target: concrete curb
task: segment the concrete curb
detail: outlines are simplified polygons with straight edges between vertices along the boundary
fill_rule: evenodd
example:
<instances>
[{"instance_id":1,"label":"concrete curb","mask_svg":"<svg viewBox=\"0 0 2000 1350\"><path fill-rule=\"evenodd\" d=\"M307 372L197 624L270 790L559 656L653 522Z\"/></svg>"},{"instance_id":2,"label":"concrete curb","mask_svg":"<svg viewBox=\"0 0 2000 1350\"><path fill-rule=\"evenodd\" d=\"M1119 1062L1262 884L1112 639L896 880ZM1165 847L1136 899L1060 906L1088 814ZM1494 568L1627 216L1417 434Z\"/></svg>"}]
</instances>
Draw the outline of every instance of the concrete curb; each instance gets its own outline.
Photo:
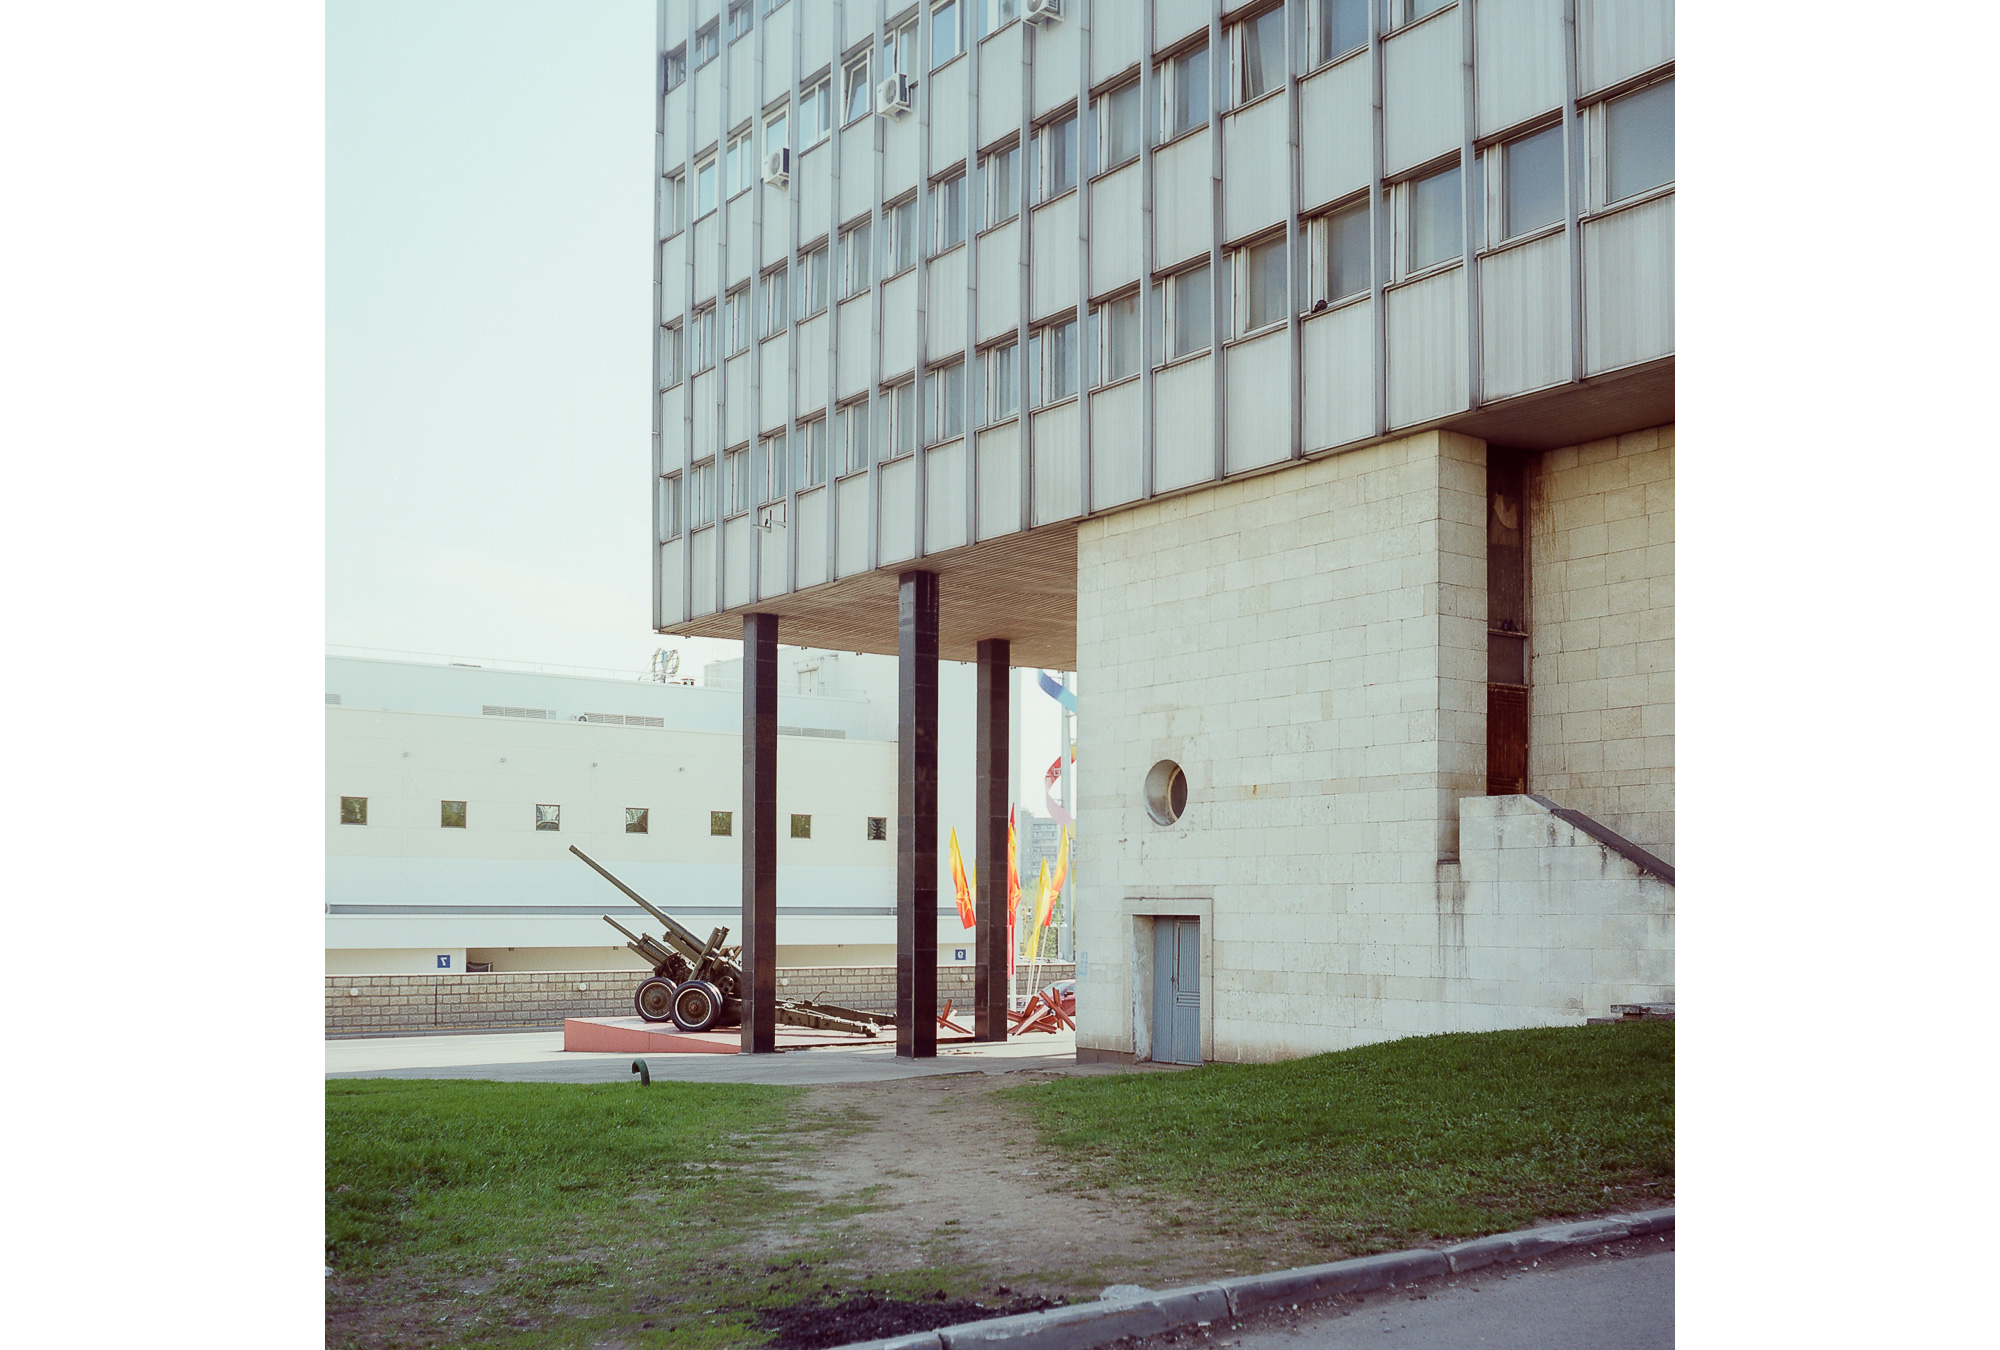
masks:
<instances>
[{"instance_id":1,"label":"concrete curb","mask_svg":"<svg viewBox=\"0 0 2000 1350\"><path fill-rule=\"evenodd\" d=\"M1102 1300L1045 1311L959 1324L931 1331L844 1346L837 1350L1082 1350L1126 1337L1153 1335L1171 1328L1243 1316L1268 1308L1310 1302L1345 1293L1364 1292L1420 1279L1474 1270L1497 1262L1532 1258L1573 1247L1673 1231L1676 1211L1670 1207L1489 1236L1438 1249L1424 1248L1234 1278L1126 1299Z\"/></svg>"}]
</instances>

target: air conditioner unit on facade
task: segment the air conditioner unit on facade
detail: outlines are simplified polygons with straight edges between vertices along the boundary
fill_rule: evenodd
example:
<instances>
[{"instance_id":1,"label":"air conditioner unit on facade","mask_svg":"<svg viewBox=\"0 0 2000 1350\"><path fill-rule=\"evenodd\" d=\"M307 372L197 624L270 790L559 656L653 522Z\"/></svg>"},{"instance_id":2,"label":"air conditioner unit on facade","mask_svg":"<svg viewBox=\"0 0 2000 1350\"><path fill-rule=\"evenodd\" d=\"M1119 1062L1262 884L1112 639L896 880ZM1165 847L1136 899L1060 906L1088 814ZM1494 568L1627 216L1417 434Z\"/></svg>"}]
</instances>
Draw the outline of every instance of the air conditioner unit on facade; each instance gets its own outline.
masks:
<instances>
[{"instance_id":1,"label":"air conditioner unit on facade","mask_svg":"<svg viewBox=\"0 0 2000 1350\"><path fill-rule=\"evenodd\" d=\"M1062 16L1061 0L1026 0L1024 18L1028 23L1046 24L1058 21Z\"/></svg>"},{"instance_id":2,"label":"air conditioner unit on facade","mask_svg":"<svg viewBox=\"0 0 2000 1350\"><path fill-rule=\"evenodd\" d=\"M792 166L792 151L787 147L766 154L763 172L763 180L767 185L784 186L789 182Z\"/></svg>"},{"instance_id":3,"label":"air conditioner unit on facade","mask_svg":"<svg viewBox=\"0 0 2000 1350\"><path fill-rule=\"evenodd\" d=\"M878 109L884 116L899 117L909 112L912 105L912 89L910 80L904 75L895 74L882 81L877 92Z\"/></svg>"}]
</instances>

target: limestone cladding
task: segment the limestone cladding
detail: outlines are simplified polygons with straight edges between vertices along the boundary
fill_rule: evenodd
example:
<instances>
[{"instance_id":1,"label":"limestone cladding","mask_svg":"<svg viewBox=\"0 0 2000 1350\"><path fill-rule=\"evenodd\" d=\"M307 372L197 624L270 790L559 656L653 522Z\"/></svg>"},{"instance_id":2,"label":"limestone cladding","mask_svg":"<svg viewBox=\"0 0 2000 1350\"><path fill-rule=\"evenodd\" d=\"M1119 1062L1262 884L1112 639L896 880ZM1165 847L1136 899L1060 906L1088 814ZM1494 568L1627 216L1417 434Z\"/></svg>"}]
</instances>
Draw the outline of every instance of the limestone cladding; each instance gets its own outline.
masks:
<instances>
[{"instance_id":1,"label":"limestone cladding","mask_svg":"<svg viewBox=\"0 0 2000 1350\"><path fill-rule=\"evenodd\" d=\"M1150 992L1152 914L1203 918L1202 1052L1209 1060L1275 1059L1449 1027L1440 936L1440 859L1458 853L1458 798L1484 793L1486 572L1484 445L1452 433L1425 432L1083 522L1078 537L1078 666L1088 714L1079 719L1080 815L1092 822L1093 866L1078 877L1079 1048L1143 1054ZM1170 827L1152 823L1143 805L1142 781L1158 760L1180 763L1188 784L1186 813Z\"/></svg>"},{"instance_id":2,"label":"limestone cladding","mask_svg":"<svg viewBox=\"0 0 2000 1350\"><path fill-rule=\"evenodd\" d=\"M1596 819L1671 862L1674 854L1674 427L1670 425L1543 454L1534 477L1530 543L1532 672L1530 697L1529 788Z\"/></svg>"},{"instance_id":3,"label":"limestone cladding","mask_svg":"<svg viewBox=\"0 0 2000 1350\"><path fill-rule=\"evenodd\" d=\"M552 1026L569 1017L633 1017L633 995L642 974L627 970L415 975L332 975L325 977L325 1032L329 1035L360 1035L455 1029ZM813 999L873 1011L894 1012L895 967L781 967L779 996ZM952 999L955 1011L971 1009L974 975L970 966L938 969L939 1006ZM1071 965L1046 962L1038 969L1035 983L1044 985L1073 976Z\"/></svg>"}]
</instances>

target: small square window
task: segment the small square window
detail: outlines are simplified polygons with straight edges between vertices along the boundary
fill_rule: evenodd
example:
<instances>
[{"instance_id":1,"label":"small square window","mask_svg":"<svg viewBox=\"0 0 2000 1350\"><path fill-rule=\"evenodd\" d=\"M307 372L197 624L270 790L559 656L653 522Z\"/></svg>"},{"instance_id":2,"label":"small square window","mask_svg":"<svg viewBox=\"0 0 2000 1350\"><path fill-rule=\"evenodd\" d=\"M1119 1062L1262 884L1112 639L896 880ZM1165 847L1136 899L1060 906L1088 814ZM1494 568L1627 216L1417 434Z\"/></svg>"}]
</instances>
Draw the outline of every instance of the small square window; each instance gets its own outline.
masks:
<instances>
[{"instance_id":1,"label":"small square window","mask_svg":"<svg viewBox=\"0 0 2000 1350\"><path fill-rule=\"evenodd\" d=\"M867 840L872 841L887 841L887 817L867 817Z\"/></svg>"},{"instance_id":2,"label":"small square window","mask_svg":"<svg viewBox=\"0 0 2000 1350\"><path fill-rule=\"evenodd\" d=\"M537 804L535 808L535 828L539 831L560 831L560 806L552 804Z\"/></svg>"},{"instance_id":3,"label":"small square window","mask_svg":"<svg viewBox=\"0 0 2000 1350\"><path fill-rule=\"evenodd\" d=\"M811 835L811 816L807 814L792 814L791 819L790 834L793 839L809 839Z\"/></svg>"},{"instance_id":4,"label":"small square window","mask_svg":"<svg viewBox=\"0 0 2000 1350\"><path fill-rule=\"evenodd\" d=\"M726 811L711 811L710 816L710 832L712 836L730 836L733 832L733 813Z\"/></svg>"},{"instance_id":5,"label":"small square window","mask_svg":"<svg viewBox=\"0 0 2000 1350\"><path fill-rule=\"evenodd\" d=\"M358 796L342 796L340 800L340 820L342 824L367 825L367 798Z\"/></svg>"},{"instance_id":6,"label":"small square window","mask_svg":"<svg viewBox=\"0 0 2000 1350\"><path fill-rule=\"evenodd\" d=\"M645 834L649 833L649 808L625 808L625 833Z\"/></svg>"},{"instance_id":7,"label":"small square window","mask_svg":"<svg viewBox=\"0 0 2000 1350\"><path fill-rule=\"evenodd\" d=\"M441 828L465 829L467 824L467 802L445 800L440 803L441 811L440 822Z\"/></svg>"}]
</instances>

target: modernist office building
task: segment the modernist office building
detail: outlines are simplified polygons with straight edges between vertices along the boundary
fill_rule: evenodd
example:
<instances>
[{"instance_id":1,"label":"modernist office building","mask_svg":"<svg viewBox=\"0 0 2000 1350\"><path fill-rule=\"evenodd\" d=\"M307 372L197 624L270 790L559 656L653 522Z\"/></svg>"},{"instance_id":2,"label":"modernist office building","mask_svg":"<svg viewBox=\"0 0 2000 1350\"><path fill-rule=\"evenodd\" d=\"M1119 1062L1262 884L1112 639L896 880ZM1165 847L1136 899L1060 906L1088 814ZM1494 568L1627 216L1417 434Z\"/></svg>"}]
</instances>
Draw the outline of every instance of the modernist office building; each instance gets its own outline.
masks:
<instances>
[{"instance_id":1,"label":"modernist office building","mask_svg":"<svg viewBox=\"0 0 2000 1350\"><path fill-rule=\"evenodd\" d=\"M1673 15L1670 0L664 0L659 12L655 625L663 632L747 637L745 816L777 753L763 668L777 640L901 655L902 904L928 911L937 657L982 662L981 744L1005 733L998 672L1013 662L1079 672L1080 815L1093 849L1077 895L1081 1054L1268 1058L1415 1032L1577 1019L1672 994ZM746 913L774 904L767 838L743 838ZM998 860L1006 794L980 759L981 859ZM907 1009L922 1011L926 939L918 923L901 931Z\"/></svg>"}]
</instances>

